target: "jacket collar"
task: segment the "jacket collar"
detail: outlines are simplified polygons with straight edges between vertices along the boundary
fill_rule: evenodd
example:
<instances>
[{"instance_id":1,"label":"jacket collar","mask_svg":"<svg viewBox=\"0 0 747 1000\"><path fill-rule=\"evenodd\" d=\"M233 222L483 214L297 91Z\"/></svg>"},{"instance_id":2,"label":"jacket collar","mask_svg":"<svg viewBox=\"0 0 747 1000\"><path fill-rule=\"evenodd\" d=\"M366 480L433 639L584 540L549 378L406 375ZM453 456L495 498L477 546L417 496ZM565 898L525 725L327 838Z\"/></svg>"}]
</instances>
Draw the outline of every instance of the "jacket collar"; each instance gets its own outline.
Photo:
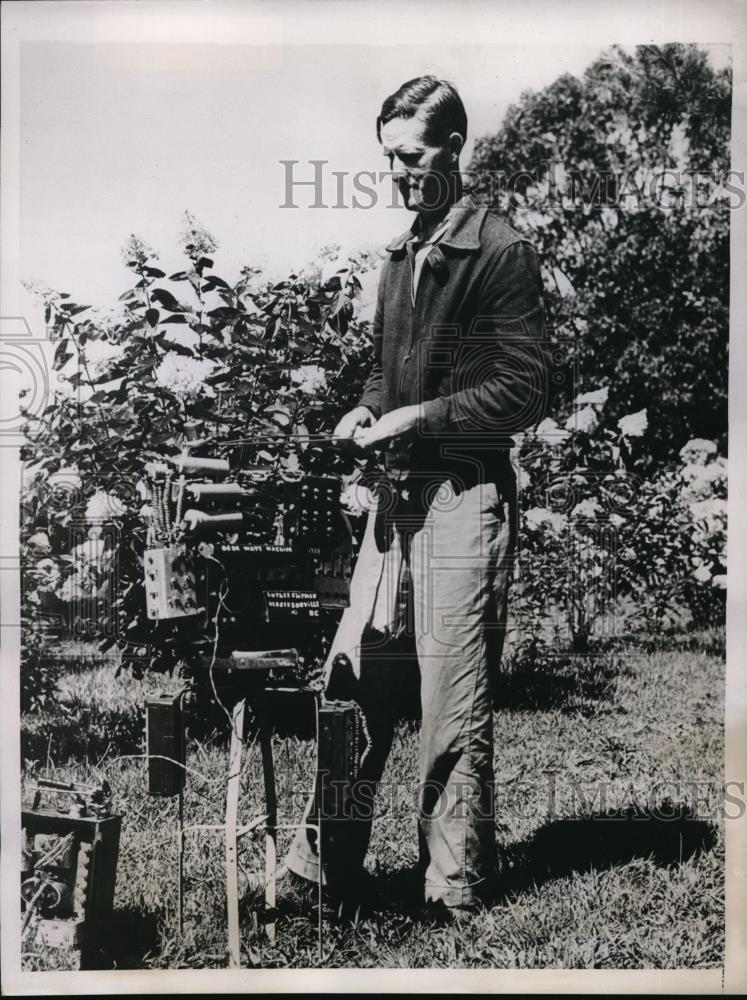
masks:
<instances>
[{"instance_id":1,"label":"jacket collar","mask_svg":"<svg viewBox=\"0 0 747 1000\"><path fill-rule=\"evenodd\" d=\"M446 231L439 240L439 244L462 250L477 250L481 248L480 234L483 222L488 210L487 206L481 205L473 195L467 193L453 205L449 212L451 219ZM386 246L386 251L395 252L402 250L407 242L418 235L420 230L420 219L418 215L411 227Z\"/></svg>"}]
</instances>

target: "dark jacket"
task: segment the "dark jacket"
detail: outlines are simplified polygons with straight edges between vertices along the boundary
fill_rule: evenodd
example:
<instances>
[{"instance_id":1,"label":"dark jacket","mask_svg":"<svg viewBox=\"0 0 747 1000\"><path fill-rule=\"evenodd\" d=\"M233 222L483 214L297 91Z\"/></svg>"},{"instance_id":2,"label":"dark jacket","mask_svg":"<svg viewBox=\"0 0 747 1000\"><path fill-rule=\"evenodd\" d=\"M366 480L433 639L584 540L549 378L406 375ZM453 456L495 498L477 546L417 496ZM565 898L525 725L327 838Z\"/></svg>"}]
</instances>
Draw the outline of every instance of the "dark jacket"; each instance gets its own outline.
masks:
<instances>
[{"instance_id":1,"label":"dark jacket","mask_svg":"<svg viewBox=\"0 0 747 1000\"><path fill-rule=\"evenodd\" d=\"M419 231L419 218L410 229L390 243L381 274L373 329L374 365L359 401L377 416L409 404L424 403L424 424L409 447L387 452L388 468L442 468L464 460L493 467L505 465L512 435L543 419L548 393L548 370L538 256L531 244L468 194L456 205L451 223L426 258L412 305L413 246L408 241Z\"/></svg>"}]
</instances>

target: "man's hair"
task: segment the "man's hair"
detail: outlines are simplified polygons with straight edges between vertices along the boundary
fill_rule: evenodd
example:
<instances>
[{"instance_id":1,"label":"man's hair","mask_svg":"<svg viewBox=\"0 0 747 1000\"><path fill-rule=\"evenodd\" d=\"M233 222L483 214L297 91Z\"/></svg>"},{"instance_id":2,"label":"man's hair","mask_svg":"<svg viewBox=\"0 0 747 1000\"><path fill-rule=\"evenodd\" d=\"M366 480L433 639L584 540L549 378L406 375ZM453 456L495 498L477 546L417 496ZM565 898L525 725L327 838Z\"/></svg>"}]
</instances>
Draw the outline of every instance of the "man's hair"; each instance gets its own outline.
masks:
<instances>
[{"instance_id":1,"label":"man's hair","mask_svg":"<svg viewBox=\"0 0 747 1000\"><path fill-rule=\"evenodd\" d=\"M453 83L426 74L401 85L398 90L384 100L376 125L377 137L381 142L381 127L395 118L410 118L421 115L424 122L424 139L429 146L446 146L451 132L458 132L466 141L467 129L467 115L462 101Z\"/></svg>"}]
</instances>

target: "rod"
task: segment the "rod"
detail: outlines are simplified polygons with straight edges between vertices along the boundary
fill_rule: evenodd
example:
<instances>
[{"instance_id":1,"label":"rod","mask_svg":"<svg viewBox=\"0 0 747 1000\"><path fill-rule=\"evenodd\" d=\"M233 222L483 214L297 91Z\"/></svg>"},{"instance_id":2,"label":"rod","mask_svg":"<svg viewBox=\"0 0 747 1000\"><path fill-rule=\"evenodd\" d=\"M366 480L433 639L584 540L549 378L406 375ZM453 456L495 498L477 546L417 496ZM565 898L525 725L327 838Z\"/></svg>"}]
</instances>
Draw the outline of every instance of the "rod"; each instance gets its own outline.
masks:
<instances>
[{"instance_id":1,"label":"rod","mask_svg":"<svg viewBox=\"0 0 747 1000\"><path fill-rule=\"evenodd\" d=\"M184 866L184 793L181 787L178 793L178 924L180 936L183 935L183 888Z\"/></svg>"}]
</instances>

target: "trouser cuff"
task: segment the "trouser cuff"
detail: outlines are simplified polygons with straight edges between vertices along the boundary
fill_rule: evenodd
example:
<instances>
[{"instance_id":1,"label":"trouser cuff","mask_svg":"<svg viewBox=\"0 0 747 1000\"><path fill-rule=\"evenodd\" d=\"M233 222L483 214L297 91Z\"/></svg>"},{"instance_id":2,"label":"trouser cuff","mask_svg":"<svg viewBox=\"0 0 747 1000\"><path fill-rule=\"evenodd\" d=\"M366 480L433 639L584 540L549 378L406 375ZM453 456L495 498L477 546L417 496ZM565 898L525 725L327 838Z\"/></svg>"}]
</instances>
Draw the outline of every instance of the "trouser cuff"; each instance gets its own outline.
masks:
<instances>
[{"instance_id":1,"label":"trouser cuff","mask_svg":"<svg viewBox=\"0 0 747 1000\"><path fill-rule=\"evenodd\" d=\"M465 887L444 886L425 883L425 902L439 902L448 907L471 906L484 902L489 885L488 879L482 879Z\"/></svg>"}]
</instances>

